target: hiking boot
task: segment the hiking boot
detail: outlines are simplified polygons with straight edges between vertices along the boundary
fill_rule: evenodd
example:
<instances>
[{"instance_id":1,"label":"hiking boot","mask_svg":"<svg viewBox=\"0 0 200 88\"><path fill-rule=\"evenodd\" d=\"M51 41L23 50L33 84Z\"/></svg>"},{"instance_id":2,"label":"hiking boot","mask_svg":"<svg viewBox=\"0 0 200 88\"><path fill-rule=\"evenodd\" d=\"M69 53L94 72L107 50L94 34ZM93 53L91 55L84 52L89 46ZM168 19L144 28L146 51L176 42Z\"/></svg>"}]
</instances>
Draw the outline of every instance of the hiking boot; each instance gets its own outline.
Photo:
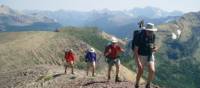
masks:
<instances>
[{"instance_id":1,"label":"hiking boot","mask_svg":"<svg viewBox=\"0 0 200 88\"><path fill-rule=\"evenodd\" d=\"M122 81L118 78L120 77L116 77L115 80L115 82L120 82Z\"/></svg>"},{"instance_id":2,"label":"hiking boot","mask_svg":"<svg viewBox=\"0 0 200 88\"><path fill-rule=\"evenodd\" d=\"M135 84L135 88L139 88L139 85L137 84Z\"/></svg>"},{"instance_id":3,"label":"hiking boot","mask_svg":"<svg viewBox=\"0 0 200 88\"><path fill-rule=\"evenodd\" d=\"M150 88L150 83L147 83L145 87L146 88Z\"/></svg>"}]
</instances>

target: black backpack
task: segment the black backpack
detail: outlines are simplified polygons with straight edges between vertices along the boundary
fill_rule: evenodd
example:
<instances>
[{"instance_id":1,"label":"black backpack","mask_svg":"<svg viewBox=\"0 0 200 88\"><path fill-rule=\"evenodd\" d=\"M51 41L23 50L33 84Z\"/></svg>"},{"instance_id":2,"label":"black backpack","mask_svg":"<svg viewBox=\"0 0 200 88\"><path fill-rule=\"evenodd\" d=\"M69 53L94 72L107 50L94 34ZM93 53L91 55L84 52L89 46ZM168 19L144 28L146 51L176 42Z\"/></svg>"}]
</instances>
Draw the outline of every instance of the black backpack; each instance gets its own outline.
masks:
<instances>
[{"instance_id":1,"label":"black backpack","mask_svg":"<svg viewBox=\"0 0 200 88\"><path fill-rule=\"evenodd\" d=\"M132 49L134 50L136 43L138 44L139 42L140 46L139 44L139 49L142 48L144 49L142 50L146 49L145 50L147 49L148 54L149 52L148 56L148 60L149 62L152 55L152 52L150 46L151 48L151 44L155 42L155 35L154 33L152 37L149 37L148 41L145 41L145 38L147 38L145 34L145 31L141 30L139 30L141 31L138 30L134 31L134 33L132 43Z\"/></svg>"},{"instance_id":2,"label":"black backpack","mask_svg":"<svg viewBox=\"0 0 200 88\"><path fill-rule=\"evenodd\" d=\"M142 30L135 30L133 33L132 46L131 45L132 49L133 50L134 50L136 42L136 41L140 36L142 33L141 34Z\"/></svg>"}]
</instances>

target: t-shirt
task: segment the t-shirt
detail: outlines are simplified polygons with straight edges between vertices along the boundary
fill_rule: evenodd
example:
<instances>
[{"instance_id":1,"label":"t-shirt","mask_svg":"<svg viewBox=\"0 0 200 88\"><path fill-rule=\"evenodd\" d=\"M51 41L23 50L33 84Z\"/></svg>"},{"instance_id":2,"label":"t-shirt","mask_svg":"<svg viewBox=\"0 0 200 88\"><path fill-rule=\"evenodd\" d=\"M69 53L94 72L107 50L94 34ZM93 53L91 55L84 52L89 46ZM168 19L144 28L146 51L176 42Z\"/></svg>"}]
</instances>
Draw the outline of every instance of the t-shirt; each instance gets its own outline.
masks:
<instances>
[{"instance_id":1,"label":"t-shirt","mask_svg":"<svg viewBox=\"0 0 200 88\"><path fill-rule=\"evenodd\" d=\"M75 59L75 57L73 53L71 52L65 52L65 58L67 62L74 61Z\"/></svg>"},{"instance_id":2,"label":"t-shirt","mask_svg":"<svg viewBox=\"0 0 200 88\"><path fill-rule=\"evenodd\" d=\"M111 45L107 46L107 51L105 52L108 52L108 56L107 57L112 59L116 59L122 51L122 49L119 45L115 45L115 47L112 43Z\"/></svg>"},{"instance_id":3,"label":"t-shirt","mask_svg":"<svg viewBox=\"0 0 200 88\"><path fill-rule=\"evenodd\" d=\"M148 37L145 33L145 31L143 31L138 35L140 36L135 39L135 46L139 48L138 53L139 55L146 56L151 56L152 52L152 48L154 47L155 43L155 36L154 32L153 35L149 36Z\"/></svg>"}]
</instances>

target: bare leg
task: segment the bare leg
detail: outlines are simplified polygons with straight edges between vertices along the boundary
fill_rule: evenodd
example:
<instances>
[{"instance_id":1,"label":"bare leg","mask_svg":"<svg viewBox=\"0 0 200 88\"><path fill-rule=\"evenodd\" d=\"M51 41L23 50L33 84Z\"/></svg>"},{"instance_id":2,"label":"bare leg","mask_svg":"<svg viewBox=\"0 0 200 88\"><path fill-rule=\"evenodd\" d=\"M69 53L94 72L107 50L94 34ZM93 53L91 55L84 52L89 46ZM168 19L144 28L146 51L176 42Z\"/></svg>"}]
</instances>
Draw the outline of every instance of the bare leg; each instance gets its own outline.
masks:
<instances>
[{"instance_id":1,"label":"bare leg","mask_svg":"<svg viewBox=\"0 0 200 88\"><path fill-rule=\"evenodd\" d=\"M140 81L140 79L143 73L144 67L144 62L141 60L137 60L139 61L136 61L137 66L137 70L136 81L137 86L138 85Z\"/></svg>"},{"instance_id":2,"label":"bare leg","mask_svg":"<svg viewBox=\"0 0 200 88\"><path fill-rule=\"evenodd\" d=\"M112 68L112 65L108 65L108 82L110 80L110 76Z\"/></svg>"},{"instance_id":3,"label":"bare leg","mask_svg":"<svg viewBox=\"0 0 200 88\"><path fill-rule=\"evenodd\" d=\"M116 65L116 77L118 77L119 73L120 65L118 62Z\"/></svg>"},{"instance_id":4,"label":"bare leg","mask_svg":"<svg viewBox=\"0 0 200 88\"><path fill-rule=\"evenodd\" d=\"M74 74L74 65L73 61L70 62L71 68L71 74Z\"/></svg>"},{"instance_id":5,"label":"bare leg","mask_svg":"<svg viewBox=\"0 0 200 88\"><path fill-rule=\"evenodd\" d=\"M119 78L119 72L120 64L116 64L115 67L116 65L116 75L115 82L121 82L121 80Z\"/></svg>"},{"instance_id":6,"label":"bare leg","mask_svg":"<svg viewBox=\"0 0 200 88\"><path fill-rule=\"evenodd\" d=\"M65 65L65 75L67 72L67 65Z\"/></svg>"},{"instance_id":7,"label":"bare leg","mask_svg":"<svg viewBox=\"0 0 200 88\"><path fill-rule=\"evenodd\" d=\"M148 65L148 71L149 71L147 83L151 84L149 83L154 79L155 71L155 67L154 62L150 62Z\"/></svg>"},{"instance_id":8,"label":"bare leg","mask_svg":"<svg viewBox=\"0 0 200 88\"><path fill-rule=\"evenodd\" d=\"M95 76L95 70L96 66L94 61L92 64L92 76Z\"/></svg>"},{"instance_id":9,"label":"bare leg","mask_svg":"<svg viewBox=\"0 0 200 88\"><path fill-rule=\"evenodd\" d=\"M138 69L136 79L136 84L139 84L141 76L142 76L143 72L143 67L138 67Z\"/></svg>"},{"instance_id":10,"label":"bare leg","mask_svg":"<svg viewBox=\"0 0 200 88\"><path fill-rule=\"evenodd\" d=\"M87 63L87 73L86 73L88 77L89 73L90 65L88 61Z\"/></svg>"}]
</instances>

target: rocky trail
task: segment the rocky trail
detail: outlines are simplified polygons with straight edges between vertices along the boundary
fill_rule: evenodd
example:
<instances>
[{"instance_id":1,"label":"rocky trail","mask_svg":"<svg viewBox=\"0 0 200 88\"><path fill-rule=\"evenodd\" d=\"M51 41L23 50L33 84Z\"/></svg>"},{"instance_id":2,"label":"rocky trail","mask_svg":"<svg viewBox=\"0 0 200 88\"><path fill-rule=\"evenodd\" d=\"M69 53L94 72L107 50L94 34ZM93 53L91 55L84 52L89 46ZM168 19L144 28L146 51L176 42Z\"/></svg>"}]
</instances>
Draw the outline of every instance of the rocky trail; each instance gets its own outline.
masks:
<instances>
[{"instance_id":1,"label":"rocky trail","mask_svg":"<svg viewBox=\"0 0 200 88\"><path fill-rule=\"evenodd\" d=\"M69 70L67 74L63 74L63 67L58 66L54 66L42 65L40 66L38 66L30 68L13 71L6 73L0 73L0 84L1 88L134 88L134 83L123 79L122 82L116 82L114 81L114 77L108 82L106 79L106 75L104 74L96 74L96 77L88 76L87 77L85 71L79 70L75 70L75 74L73 75L72 76L69 72ZM144 84L145 83L141 84L141 88L144 88ZM152 88L158 88L160 87L152 86Z\"/></svg>"}]
</instances>

